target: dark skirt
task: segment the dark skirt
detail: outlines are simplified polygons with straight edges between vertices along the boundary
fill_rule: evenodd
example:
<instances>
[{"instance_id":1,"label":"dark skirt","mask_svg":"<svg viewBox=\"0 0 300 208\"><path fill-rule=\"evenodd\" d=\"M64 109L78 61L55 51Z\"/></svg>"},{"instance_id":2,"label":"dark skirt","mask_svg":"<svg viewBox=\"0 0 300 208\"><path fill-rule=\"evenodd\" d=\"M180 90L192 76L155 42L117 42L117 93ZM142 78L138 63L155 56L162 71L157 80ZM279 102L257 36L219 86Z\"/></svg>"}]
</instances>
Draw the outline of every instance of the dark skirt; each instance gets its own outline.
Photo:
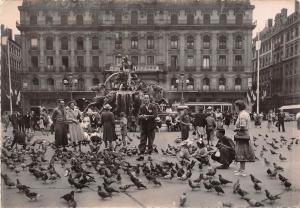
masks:
<instances>
[{"instance_id":1,"label":"dark skirt","mask_svg":"<svg viewBox=\"0 0 300 208\"><path fill-rule=\"evenodd\" d=\"M103 127L103 139L106 143L108 141L110 142L115 141L116 137L115 139L115 126L110 122L104 122Z\"/></svg>"},{"instance_id":2,"label":"dark skirt","mask_svg":"<svg viewBox=\"0 0 300 208\"><path fill-rule=\"evenodd\" d=\"M255 156L252 145L250 142L250 140L236 140L236 145L235 149L236 155L236 161L239 162L254 162L255 160Z\"/></svg>"},{"instance_id":3,"label":"dark skirt","mask_svg":"<svg viewBox=\"0 0 300 208\"><path fill-rule=\"evenodd\" d=\"M67 124L63 123L57 123L54 125L55 135L55 143L56 147L64 146L68 145L68 141L67 132L68 134Z\"/></svg>"},{"instance_id":4,"label":"dark skirt","mask_svg":"<svg viewBox=\"0 0 300 208\"><path fill-rule=\"evenodd\" d=\"M181 132L182 140L187 140L189 136L189 126L187 125L181 125Z\"/></svg>"}]
</instances>

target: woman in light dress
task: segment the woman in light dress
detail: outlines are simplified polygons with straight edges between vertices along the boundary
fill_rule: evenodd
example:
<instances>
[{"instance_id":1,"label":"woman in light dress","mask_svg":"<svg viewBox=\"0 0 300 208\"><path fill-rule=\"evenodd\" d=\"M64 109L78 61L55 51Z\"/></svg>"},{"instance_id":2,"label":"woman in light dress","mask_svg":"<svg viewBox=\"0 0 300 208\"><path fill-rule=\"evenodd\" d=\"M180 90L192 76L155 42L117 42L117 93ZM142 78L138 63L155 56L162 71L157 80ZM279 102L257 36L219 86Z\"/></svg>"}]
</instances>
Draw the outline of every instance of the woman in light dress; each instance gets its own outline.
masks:
<instances>
[{"instance_id":1,"label":"woman in light dress","mask_svg":"<svg viewBox=\"0 0 300 208\"><path fill-rule=\"evenodd\" d=\"M77 144L79 148L79 151L81 151L81 142L84 138L83 130L82 129L79 122L78 118L80 118L80 112L78 108L76 107L75 102L76 101L70 101L68 104L69 108L68 108L66 116L67 122L69 126L69 130L70 138L73 144L74 149L76 152L76 148Z\"/></svg>"}]
</instances>

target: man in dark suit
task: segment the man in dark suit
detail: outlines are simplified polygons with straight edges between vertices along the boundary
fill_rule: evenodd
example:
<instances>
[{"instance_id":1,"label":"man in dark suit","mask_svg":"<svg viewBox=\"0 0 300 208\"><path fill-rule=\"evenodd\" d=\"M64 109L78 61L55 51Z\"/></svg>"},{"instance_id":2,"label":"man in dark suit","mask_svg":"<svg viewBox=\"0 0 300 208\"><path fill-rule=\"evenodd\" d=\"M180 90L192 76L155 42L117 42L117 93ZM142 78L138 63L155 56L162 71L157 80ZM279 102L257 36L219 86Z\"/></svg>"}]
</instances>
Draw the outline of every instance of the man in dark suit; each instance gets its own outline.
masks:
<instances>
[{"instance_id":1,"label":"man in dark suit","mask_svg":"<svg viewBox=\"0 0 300 208\"><path fill-rule=\"evenodd\" d=\"M285 132L285 128L284 124L285 112L284 114L283 110L280 110L279 114L278 112L278 125L277 123L278 127L278 128L279 133L282 126L282 131Z\"/></svg>"},{"instance_id":2,"label":"man in dark suit","mask_svg":"<svg viewBox=\"0 0 300 208\"><path fill-rule=\"evenodd\" d=\"M206 119L207 115L203 112L203 107L200 107L199 112L195 115L194 124L195 128L197 132L197 135L198 139L200 138L204 139L203 138L205 134Z\"/></svg>"},{"instance_id":3,"label":"man in dark suit","mask_svg":"<svg viewBox=\"0 0 300 208\"><path fill-rule=\"evenodd\" d=\"M151 154L153 150L153 144L155 136L155 132L156 124L155 119L157 116L157 108L155 104L150 103L150 97L147 93L144 96L144 104L140 107L139 118L140 129L141 129L140 143L138 147L140 152L139 155L141 156L136 160L141 162L144 158L144 154L146 150L147 140L148 142L148 149L146 153Z\"/></svg>"}]
</instances>

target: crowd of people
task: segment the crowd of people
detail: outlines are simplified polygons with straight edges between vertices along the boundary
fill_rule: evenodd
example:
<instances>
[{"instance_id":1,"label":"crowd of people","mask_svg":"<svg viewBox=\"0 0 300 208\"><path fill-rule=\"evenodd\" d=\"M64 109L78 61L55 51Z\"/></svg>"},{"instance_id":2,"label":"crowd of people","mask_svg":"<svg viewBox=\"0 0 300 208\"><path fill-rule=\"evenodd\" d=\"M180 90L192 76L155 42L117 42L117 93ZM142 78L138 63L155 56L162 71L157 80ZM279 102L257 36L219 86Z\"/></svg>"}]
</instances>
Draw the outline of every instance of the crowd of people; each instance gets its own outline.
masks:
<instances>
[{"instance_id":1,"label":"crowd of people","mask_svg":"<svg viewBox=\"0 0 300 208\"><path fill-rule=\"evenodd\" d=\"M212 107L205 108L200 108L199 112L193 115L187 109L177 112L177 114L168 113L165 118L165 122L168 131L180 131L181 133L178 143L182 143L182 154L184 157L188 155L188 141L193 138L198 149L192 156L204 164L209 164L208 157L222 164L216 168L227 169L233 161L240 162L240 167L236 174L239 175L246 175L245 170L245 163L254 161L255 157L251 146L249 134L249 126L251 119L250 114L245 110L247 105L242 101L235 102L235 114L228 111L222 112L218 107L215 111ZM66 146L72 146L75 151L81 151L81 145L82 141L91 139L102 140L106 149L113 150L113 144L118 138L116 131L116 124L119 123L119 135L123 146L127 145L128 137L127 130L136 130L136 127L132 128L132 124L129 125L127 115L122 111L117 121L110 104L105 104L101 112L97 109L91 108L82 113L76 106L76 101L69 101L66 106L64 100L60 99L51 116L42 108L40 115L36 116L34 112L23 115L15 111L11 116L5 114L2 119L5 132L10 122L13 128L13 134L17 138L13 145L18 141L23 141L22 134L25 139L27 133L31 133L39 130L44 134L48 135L49 130L55 134L55 147L66 151ZM152 155L156 131L162 126L162 122L159 118L157 105L151 102L150 95L145 94L143 99L143 103L140 108L138 117L134 119L129 119L134 121L134 125L139 125L140 137L140 142L138 146L139 154L137 161L143 161L146 154ZM284 124L284 114L282 111L276 115L271 110L266 117L267 121L267 127L270 131L273 125L277 125L279 130L285 131ZM235 135L233 139L227 137L225 129L228 129L232 121L235 125ZM257 126L259 115L253 114L254 123ZM213 138L218 138L216 145L212 145ZM24 145L27 142L18 142Z\"/></svg>"}]
</instances>

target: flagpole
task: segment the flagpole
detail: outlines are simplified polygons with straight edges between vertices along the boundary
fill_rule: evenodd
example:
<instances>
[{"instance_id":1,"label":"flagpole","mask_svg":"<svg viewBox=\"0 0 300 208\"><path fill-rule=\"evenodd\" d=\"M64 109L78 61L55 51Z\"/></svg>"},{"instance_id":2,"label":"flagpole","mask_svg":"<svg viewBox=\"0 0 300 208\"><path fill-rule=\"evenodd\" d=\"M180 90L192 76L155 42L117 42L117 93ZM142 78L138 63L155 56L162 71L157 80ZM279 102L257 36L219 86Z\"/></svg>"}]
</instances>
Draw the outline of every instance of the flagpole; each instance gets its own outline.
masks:
<instances>
[{"instance_id":1,"label":"flagpole","mask_svg":"<svg viewBox=\"0 0 300 208\"><path fill-rule=\"evenodd\" d=\"M259 86L260 70L260 52L261 42L259 38L259 31L257 36L258 38L258 39L256 43L257 57L257 94L256 98L257 102L257 113L259 116L259 101L260 97L259 92L260 84Z\"/></svg>"},{"instance_id":2,"label":"flagpole","mask_svg":"<svg viewBox=\"0 0 300 208\"><path fill-rule=\"evenodd\" d=\"M11 79L11 74L10 59L10 49L9 44L10 40L9 42L9 38L8 36L7 42L7 46L8 60L8 64L9 80L9 85L10 101L10 112L12 116L13 111L12 102L12 94Z\"/></svg>"}]
</instances>

